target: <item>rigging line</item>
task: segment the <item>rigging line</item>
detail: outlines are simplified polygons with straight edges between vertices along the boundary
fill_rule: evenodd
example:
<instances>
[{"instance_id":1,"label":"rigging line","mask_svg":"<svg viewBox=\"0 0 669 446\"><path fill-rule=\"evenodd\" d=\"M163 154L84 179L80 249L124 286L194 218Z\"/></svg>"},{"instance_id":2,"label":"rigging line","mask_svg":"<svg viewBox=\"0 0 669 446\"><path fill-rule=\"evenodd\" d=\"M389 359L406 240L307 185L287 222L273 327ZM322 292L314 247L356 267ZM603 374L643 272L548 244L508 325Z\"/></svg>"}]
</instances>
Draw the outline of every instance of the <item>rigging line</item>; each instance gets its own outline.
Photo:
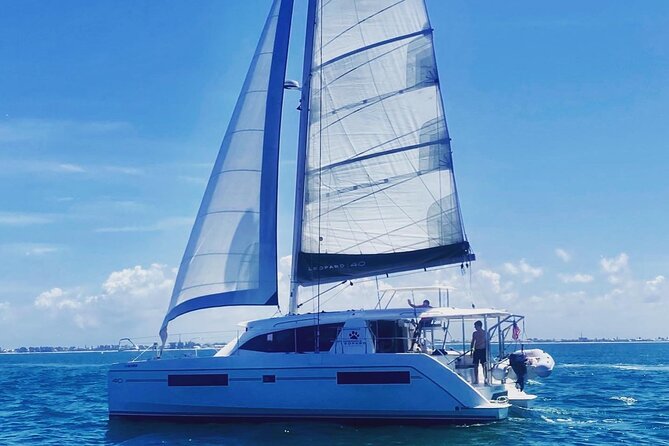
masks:
<instances>
[{"instance_id":1,"label":"rigging line","mask_svg":"<svg viewBox=\"0 0 669 446\"><path fill-rule=\"evenodd\" d=\"M448 152L451 174L451 181L453 186L453 190L455 194L456 206L460 224L460 231L462 232L464 240L467 240L466 232L457 191L457 183L455 177L455 173L452 155L452 149L449 141L448 148ZM439 96L439 104L441 107L441 111L444 118L445 132L450 142L450 137L448 129L448 124L445 117L445 108L442 95L441 94L441 84L439 80L438 66L437 65L436 54L434 41L432 41L432 55L434 62L434 68L437 81L436 86L437 92ZM428 27L432 28L431 25L429 16L427 13L427 6L424 0L423 5L426 17L428 23Z\"/></svg>"},{"instance_id":2,"label":"rigging line","mask_svg":"<svg viewBox=\"0 0 669 446\"><path fill-rule=\"evenodd\" d=\"M347 247L343 250L349 250L356 247L360 246L361 244L368 243L384 236L392 234L395 232L405 229L411 226L416 225L426 220L427 220L428 216L424 218L419 220L413 221L413 220L409 223L403 226L396 228L389 232L385 234L381 234L372 238L356 244ZM426 242L422 238L421 241L414 244L407 246L409 247ZM396 252L396 250L392 251L386 251L379 254L382 254ZM334 254L339 254L342 252L340 251ZM407 248L405 247L399 247L402 248Z\"/></svg>"},{"instance_id":3,"label":"rigging line","mask_svg":"<svg viewBox=\"0 0 669 446\"><path fill-rule=\"evenodd\" d=\"M351 138L350 134L346 131L345 122L342 122L342 126L344 130L344 134L348 140L351 147L355 146ZM374 199L379 215L381 215L381 209L376 194L372 195ZM374 182L372 178L368 171L365 168L364 172L370 182ZM338 163L331 163L324 168L321 166L320 171L327 169L329 170L329 167L335 166ZM350 221L347 217L347 223L353 234L357 234L357 232L352 229ZM354 222L363 233L365 232L359 222ZM385 220L381 219L384 225L384 229L388 232ZM329 97L334 103L334 99L332 96L330 91L328 90ZM346 218L347 208L343 208L344 213Z\"/></svg>"},{"instance_id":4,"label":"rigging line","mask_svg":"<svg viewBox=\"0 0 669 446\"><path fill-rule=\"evenodd\" d=\"M393 43L402 39L424 35L429 33L426 31L422 31L400 36L379 43L368 45L367 47L352 51L329 61L324 64L323 67L327 67L345 57L357 54L361 54L363 52L386 44ZM399 46L394 47L386 51L371 58L368 58L358 65L353 67L347 71L344 72L330 81L331 84L360 68L389 54L395 51L405 48L416 40L412 40Z\"/></svg>"},{"instance_id":5,"label":"rigging line","mask_svg":"<svg viewBox=\"0 0 669 446\"><path fill-rule=\"evenodd\" d=\"M343 280L345 281L340 282L324 291L299 304L298 307L299 308L303 305L315 299L320 295L323 295L348 282L348 280Z\"/></svg>"},{"instance_id":6,"label":"rigging line","mask_svg":"<svg viewBox=\"0 0 669 446\"><path fill-rule=\"evenodd\" d=\"M381 99L380 103L383 111L393 133L396 139L398 137L398 133L393 124L393 122L389 115L385 103ZM373 194L372 197L373 197L379 211L379 216L385 230L386 234L390 234L387 228L386 221L383 217L378 201L377 194ZM380 95L380 90L373 72L371 74L371 81L378 97ZM360 166L367 177L371 180L371 175L365 165L361 164ZM359 27L360 35L363 44L366 44L365 37L361 27ZM356 3L355 8L356 17L360 23L358 7ZM377 236L367 240L367 243L370 243L381 238ZM402 208L402 212L411 220L407 213ZM386 197L388 197L388 193L382 192ZM392 199L390 201L397 206ZM343 126L345 121L341 121ZM385 234L380 237L386 236ZM356 245L360 247L360 244Z\"/></svg>"},{"instance_id":7,"label":"rigging line","mask_svg":"<svg viewBox=\"0 0 669 446\"><path fill-rule=\"evenodd\" d=\"M348 288L347 287L343 287L338 291L322 303L323 307L324 306L329 302L331 301Z\"/></svg>"},{"instance_id":8,"label":"rigging line","mask_svg":"<svg viewBox=\"0 0 669 446\"><path fill-rule=\"evenodd\" d=\"M379 157L392 155L398 153L407 152L429 146L448 143L448 139L436 139L438 140L427 141L415 144L387 149L383 151L375 152L367 155L359 154L353 157L333 163L321 168L321 170L329 170L346 165L360 162ZM396 139L402 138L399 135ZM342 128L344 125L342 122Z\"/></svg>"},{"instance_id":9,"label":"rigging line","mask_svg":"<svg viewBox=\"0 0 669 446\"><path fill-rule=\"evenodd\" d=\"M373 146L360 152L356 153L355 157L356 159L364 155L369 152L389 144L402 138L407 137L415 133L420 131L422 129L416 129L391 139L385 141L379 144ZM325 165L324 169L328 169L334 165L326 166ZM386 150L384 150L378 153L386 153ZM348 158L346 161L354 159L355 158ZM338 162L337 164L343 162ZM353 144L350 145L353 147Z\"/></svg>"},{"instance_id":10,"label":"rigging line","mask_svg":"<svg viewBox=\"0 0 669 446\"><path fill-rule=\"evenodd\" d=\"M468 292L470 299L473 295L472 284L472 269L471 262L469 262L469 266L468 270L469 274L469 283Z\"/></svg>"},{"instance_id":11,"label":"rigging line","mask_svg":"<svg viewBox=\"0 0 669 446\"><path fill-rule=\"evenodd\" d=\"M431 34L433 30L429 28L417 31L407 34L398 36L366 45L336 56L323 64L322 67L327 67L340 61L346 59L353 58L358 55L365 53L371 50L398 42L403 40L422 37ZM389 50L389 52L400 48L417 40L417 39ZM357 70L358 67L352 68Z\"/></svg>"},{"instance_id":12,"label":"rigging line","mask_svg":"<svg viewBox=\"0 0 669 446\"><path fill-rule=\"evenodd\" d=\"M459 265L455 264L451 264L447 265L443 265L438 267L433 267L427 269L413 270L408 272L400 273L392 273L388 274L388 278L393 278L403 277L411 275L429 273L439 271L443 269L459 267ZM368 282L374 280L373 276L368 278L357 279L356 282L359 283L364 282ZM392 274L392 276L389 275Z\"/></svg>"},{"instance_id":13,"label":"rigging line","mask_svg":"<svg viewBox=\"0 0 669 446\"><path fill-rule=\"evenodd\" d=\"M366 21L392 8L405 1L406 0L399 0L399 1L383 9L382 9L351 26L345 29L338 34L332 37L328 42L323 45L322 38L322 33L321 36L321 65L323 64L322 57L322 52L323 48L333 42L338 38L344 34L357 26L359 26ZM321 15L322 13L322 6L321 8ZM356 11L356 17L357 15L357 9Z\"/></svg>"},{"instance_id":14,"label":"rigging line","mask_svg":"<svg viewBox=\"0 0 669 446\"><path fill-rule=\"evenodd\" d=\"M324 215L334 211L338 211L339 209L343 207L364 199L375 193L384 191L396 186L400 186L408 181L414 180L418 176L434 172L435 171L429 171L424 173L419 173L416 175L413 173L405 178L395 183L390 184L386 187L377 191L373 191L369 193L353 199L334 208L328 210ZM372 184L367 187L373 186ZM382 184L388 184L387 182Z\"/></svg>"},{"instance_id":15,"label":"rigging line","mask_svg":"<svg viewBox=\"0 0 669 446\"><path fill-rule=\"evenodd\" d=\"M331 114L336 114L341 110L347 110L354 109L350 113L346 114L338 119L327 124L325 128L326 129L355 114L395 96L412 92L426 88L435 84L434 82L424 81L405 88L389 92L377 97L365 99L356 103L351 103L338 108L332 111Z\"/></svg>"},{"instance_id":16,"label":"rigging line","mask_svg":"<svg viewBox=\"0 0 669 446\"><path fill-rule=\"evenodd\" d=\"M413 174L412 176L392 184L391 184L384 188L377 191L373 191L369 193L354 199L328 210L326 214L331 212L336 211L343 207L364 199L377 192L381 192L396 186L402 185L402 184L407 182L416 178ZM388 183L383 183L386 184Z\"/></svg>"},{"instance_id":17,"label":"rigging line","mask_svg":"<svg viewBox=\"0 0 669 446\"><path fill-rule=\"evenodd\" d=\"M386 118L395 137L398 137L397 132L394 127L392 120L389 115L384 102L381 99L380 103ZM371 81L376 92L378 98L380 95L380 91L373 72L371 72ZM362 31L362 28L359 28L360 32L360 37L364 45L365 43L365 37ZM355 9L356 17L360 23L359 14L357 4L355 4L354 9Z\"/></svg>"},{"instance_id":18,"label":"rigging line","mask_svg":"<svg viewBox=\"0 0 669 446\"><path fill-rule=\"evenodd\" d=\"M402 152L402 153L406 159L407 163L416 174L416 176L423 185L426 190L435 203L439 202L432 192L423 179L419 169L416 168L410 159L406 152ZM442 169L434 169L438 172L439 178L441 175ZM420 158L419 161L420 163Z\"/></svg>"}]
</instances>

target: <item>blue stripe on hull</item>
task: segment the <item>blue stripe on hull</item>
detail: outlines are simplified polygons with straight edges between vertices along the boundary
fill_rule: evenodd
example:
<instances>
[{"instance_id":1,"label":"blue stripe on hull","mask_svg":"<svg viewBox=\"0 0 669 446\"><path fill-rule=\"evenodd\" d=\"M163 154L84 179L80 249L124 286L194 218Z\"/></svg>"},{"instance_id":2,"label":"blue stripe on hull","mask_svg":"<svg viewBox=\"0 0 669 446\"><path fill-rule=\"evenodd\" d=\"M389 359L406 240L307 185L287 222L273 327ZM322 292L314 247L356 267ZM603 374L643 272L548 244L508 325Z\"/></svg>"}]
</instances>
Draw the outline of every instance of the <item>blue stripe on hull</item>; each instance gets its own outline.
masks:
<instances>
[{"instance_id":1,"label":"blue stripe on hull","mask_svg":"<svg viewBox=\"0 0 669 446\"><path fill-rule=\"evenodd\" d=\"M247 415L236 415L188 414L153 414L124 412L125 413L109 413L110 422L126 420L131 421L169 421L185 423L232 423L245 422L256 423L279 422L329 422L356 425L378 425L391 424L419 425L488 423L499 421L506 417L473 417L469 415L458 416L452 415L438 417L434 416L418 417L414 415L406 416L394 416L386 415L382 416L346 415L330 415L326 416L301 414L297 415L275 415L269 414Z\"/></svg>"}]
</instances>

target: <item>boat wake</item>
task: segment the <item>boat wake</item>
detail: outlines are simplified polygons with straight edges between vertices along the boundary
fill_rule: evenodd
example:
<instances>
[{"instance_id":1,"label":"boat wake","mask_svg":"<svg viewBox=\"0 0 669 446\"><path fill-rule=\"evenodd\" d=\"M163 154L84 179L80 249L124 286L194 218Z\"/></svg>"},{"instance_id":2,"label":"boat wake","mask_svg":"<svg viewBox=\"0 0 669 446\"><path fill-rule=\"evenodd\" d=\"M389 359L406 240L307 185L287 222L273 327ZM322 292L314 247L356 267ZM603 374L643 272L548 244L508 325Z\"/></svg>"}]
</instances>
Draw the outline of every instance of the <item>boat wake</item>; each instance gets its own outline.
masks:
<instances>
[{"instance_id":1,"label":"boat wake","mask_svg":"<svg viewBox=\"0 0 669 446\"><path fill-rule=\"evenodd\" d=\"M568 368L585 368L606 369L610 369L630 371L659 372L669 372L669 365L649 365L627 364L562 364L557 367Z\"/></svg>"},{"instance_id":2,"label":"boat wake","mask_svg":"<svg viewBox=\"0 0 669 446\"><path fill-rule=\"evenodd\" d=\"M622 396L614 396L609 399L620 401L624 403L628 406L634 405L637 401L636 399L632 397Z\"/></svg>"}]
</instances>

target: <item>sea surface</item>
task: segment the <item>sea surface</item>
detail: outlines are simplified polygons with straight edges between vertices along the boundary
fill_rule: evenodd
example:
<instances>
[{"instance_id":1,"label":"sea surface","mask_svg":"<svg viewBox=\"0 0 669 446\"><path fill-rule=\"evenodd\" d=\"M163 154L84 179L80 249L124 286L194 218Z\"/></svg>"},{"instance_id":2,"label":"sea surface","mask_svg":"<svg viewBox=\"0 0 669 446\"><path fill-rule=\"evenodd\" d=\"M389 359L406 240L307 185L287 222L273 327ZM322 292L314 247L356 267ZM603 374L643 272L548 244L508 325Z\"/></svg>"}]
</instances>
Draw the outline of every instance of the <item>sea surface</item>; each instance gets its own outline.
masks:
<instances>
[{"instance_id":1,"label":"sea surface","mask_svg":"<svg viewBox=\"0 0 669 446\"><path fill-rule=\"evenodd\" d=\"M669 444L669 343L645 343L571 344L533 345L553 354L557 364L552 376L544 380L530 382L529 391L538 395L537 407L492 424L466 426L405 426L398 424L371 427L344 425L335 423L181 424L158 422L109 422L107 414L106 372L111 363L132 359L136 352L13 354L0 354L0 445L98 445L332 445L435 445L458 444L551 445ZM416 395L416 398L429 398L429 395Z\"/></svg>"}]
</instances>

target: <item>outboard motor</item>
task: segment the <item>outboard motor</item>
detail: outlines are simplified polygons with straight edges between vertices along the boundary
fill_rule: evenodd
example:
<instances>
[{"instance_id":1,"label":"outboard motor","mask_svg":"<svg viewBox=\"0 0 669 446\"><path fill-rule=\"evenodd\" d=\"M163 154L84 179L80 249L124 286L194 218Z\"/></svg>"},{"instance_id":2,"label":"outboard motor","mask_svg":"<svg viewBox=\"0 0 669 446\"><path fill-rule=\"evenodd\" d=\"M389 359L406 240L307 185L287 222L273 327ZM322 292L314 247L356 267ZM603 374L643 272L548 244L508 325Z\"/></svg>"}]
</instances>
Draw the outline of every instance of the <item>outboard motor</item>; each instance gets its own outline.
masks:
<instances>
[{"instance_id":1,"label":"outboard motor","mask_svg":"<svg viewBox=\"0 0 669 446\"><path fill-rule=\"evenodd\" d=\"M527 375L527 364L526 366L527 357L523 352L519 352L509 354L509 364L515 374L517 379L516 384L519 390L523 392L526 381Z\"/></svg>"}]
</instances>

